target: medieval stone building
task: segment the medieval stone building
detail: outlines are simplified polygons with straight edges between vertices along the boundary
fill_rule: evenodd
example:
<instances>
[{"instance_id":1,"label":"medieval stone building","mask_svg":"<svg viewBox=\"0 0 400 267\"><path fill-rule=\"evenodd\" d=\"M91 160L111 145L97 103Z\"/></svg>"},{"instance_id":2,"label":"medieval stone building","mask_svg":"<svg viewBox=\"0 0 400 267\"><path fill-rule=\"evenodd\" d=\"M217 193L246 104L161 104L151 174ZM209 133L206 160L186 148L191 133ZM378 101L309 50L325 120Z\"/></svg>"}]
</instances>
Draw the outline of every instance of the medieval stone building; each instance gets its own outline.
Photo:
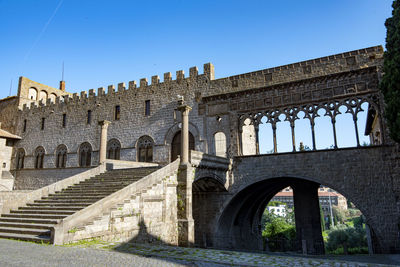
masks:
<instances>
[{"instance_id":1,"label":"medieval stone building","mask_svg":"<svg viewBox=\"0 0 400 267\"><path fill-rule=\"evenodd\" d=\"M89 172L91 176L106 161L115 169L142 161L142 166L163 166L165 177L148 184L147 190L131 194L131 199L140 199L138 206L125 208L127 213L115 218L112 208L119 203L128 203L122 199L109 204L108 215L99 220L107 221L108 228L83 228L95 221L93 214L85 216L73 214L63 221L64 242L97 236L133 238L138 232L126 223L128 217L138 211L136 226L143 222L148 232L168 243L179 243L179 234L166 233L166 223L178 223L185 218L189 223L184 227L194 227L193 238L185 241L205 246L258 249L259 245L259 220L252 221L273 195L287 186L293 187L296 203L296 186L302 178L316 185L323 184L335 189L356 203L370 221L376 251L394 251L399 249L399 240L387 236L397 232L398 211L393 212L385 230L376 228L380 221L369 209L374 209L354 190L354 179L349 183L339 182L345 177L342 171L331 171L339 159L361 154L364 158L356 159L362 165L380 153L376 151L393 145L388 136L382 116L382 102L378 89L383 59L383 47L377 46L223 78L215 79L214 67L211 63L205 64L201 74L196 67L191 67L187 76L181 69L172 80L172 73L165 73L162 82L159 76L152 76L150 82L145 78L129 82L72 94L67 92L63 80L58 89L35 82L24 77L20 78L17 96L0 100L0 118L2 129L12 134L12 152L1 156L14 180L13 188L17 191L2 194L3 213L18 207L6 203L22 190L51 190L36 195L39 199L71 185L68 181L79 181ZM186 180L182 201L179 172L171 167L181 153L182 130L185 126L177 102L180 97L189 108L188 143L190 154L191 180ZM358 146L352 150L337 149L336 140L335 119L340 106L345 106L354 118ZM320 109L324 109L333 126L335 150L318 152L315 148L314 123ZM313 146L309 152L296 151L294 128L297 115L301 110L309 120L313 138ZM293 152L277 155L276 126L282 113L292 128ZM262 117L272 125L274 152L261 163L258 132ZM366 126L357 124L357 117L363 103L368 103L368 123L366 133L372 133L374 148L361 150L357 128ZM310 243L307 248L310 253L321 253L319 233L306 233L300 239ZM275 178L284 177L277 184L272 184L252 202L248 197L257 191L252 185ZM388 190L392 192L386 204L388 213L396 209L397 204L389 202L399 197L396 183L389 188L382 186L379 197ZM326 167L326 174L302 169L295 164L303 165L314 156L318 171ZM391 172L381 171L382 181L399 177L392 167ZM157 229L147 223L153 220L161 223ZM57 241L58 230L52 229L52 239ZM20 205L26 205L35 198L30 196ZM391 166L394 160L380 158L385 162ZM327 158L335 157L327 164L320 160ZM359 179L365 178L361 172L353 175ZM248 208L253 211L245 216L241 213ZM175 233L182 231L180 227L175 228L170 225ZM108 160L101 159L103 149ZM172 179L170 185L165 181L167 176ZM247 240L251 245L242 244L240 240ZM370 184L375 178L366 178ZM304 192L299 184L297 191ZM346 171L346 166L336 166ZM370 185L366 189L377 190ZM66 229L67 225L77 230ZM106 170L100 169L98 175Z\"/></svg>"}]
</instances>

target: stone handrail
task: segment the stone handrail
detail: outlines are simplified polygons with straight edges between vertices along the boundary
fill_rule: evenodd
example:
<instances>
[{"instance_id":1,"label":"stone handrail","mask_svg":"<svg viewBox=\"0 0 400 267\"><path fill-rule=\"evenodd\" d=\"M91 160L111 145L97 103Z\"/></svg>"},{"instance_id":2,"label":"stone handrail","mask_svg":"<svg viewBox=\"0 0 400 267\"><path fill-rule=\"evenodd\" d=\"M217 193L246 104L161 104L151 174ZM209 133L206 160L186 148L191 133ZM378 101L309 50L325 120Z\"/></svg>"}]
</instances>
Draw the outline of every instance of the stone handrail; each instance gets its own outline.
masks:
<instances>
[{"instance_id":1,"label":"stone handrail","mask_svg":"<svg viewBox=\"0 0 400 267\"><path fill-rule=\"evenodd\" d=\"M33 191L22 193L15 191L5 192L1 192L0 197L0 205L1 213L7 213L11 210L19 207L24 206L28 203L37 200L61 190L67 187L85 180L106 171L106 165L99 165L99 166L88 170L57 182ZM17 197L13 196L16 195Z\"/></svg>"},{"instance_id":2,"label":"stone handrail","mask_svg":"<svg viewBox=\"0 0 400 267\"><path fill-rule=\"evenodd\" d=\"M104 211L109 209L129 198L132 195L154 184L161 182L165 176L173 175L174 173L178 171L179 163L179 157L178 159L166 166L152 173L112 194L69 216L60 221L61 222L53 227L51 235L51 240L54 245L61 245L68 241L66 238L66 234L74 227L79 226L84 223L92 220Z\"/></svg>"}]
</instances>

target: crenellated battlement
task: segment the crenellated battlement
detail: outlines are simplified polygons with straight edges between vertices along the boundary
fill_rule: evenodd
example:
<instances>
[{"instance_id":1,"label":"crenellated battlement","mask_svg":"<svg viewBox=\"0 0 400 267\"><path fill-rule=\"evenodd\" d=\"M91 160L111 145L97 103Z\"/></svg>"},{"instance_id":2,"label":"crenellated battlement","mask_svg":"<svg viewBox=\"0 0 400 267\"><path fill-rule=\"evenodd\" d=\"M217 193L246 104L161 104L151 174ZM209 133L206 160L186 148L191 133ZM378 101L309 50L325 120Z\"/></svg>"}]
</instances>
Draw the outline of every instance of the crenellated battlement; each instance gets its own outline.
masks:
<instances>
[{"instance_id":1,"label":"crenellated battlement","mask_svg":"<svg viewBox=\"0 0 400 267\"><path fill-rule=\"evenodd\" d=\"M68 95L56 97L54 102L49 99L44 103L43 102L35 103L31 103L31 105L23 105L22 109L25 113L31 109L40 108L53 105L78 104L82 102L94 100L95 101L101 101L102 97L119 96L127 92L146 93L146 88L153 88L156 90L165 90L167 84L170 86L179 85L185 80L199 79L206 77L206 79L211 80L214 78L214 67L210 62L203 65L204 74L199 75L197 67L191 67L189 70L189 76L185 78L185 72L181 70L176 71L176 79L173 81L171 72L164 73L162 82L159 75L155 75L151 76L150 84L147 78L141 78L138 85L135 80L128 82L128 86L127 88L125 82L121 82L117 84L117 88L115 85L108 85L107 90L103 87L98 88L96 93L96 89L90 89L87 91L82 91L79 93L74 93L70 96Z\"/></svg>"},{"instance_id":2,"label":"crenellated battlement","mask_svg":"<svg viewBox=\"0 0 400 267\"><path fill-rule=\"evenodd\" d=\"M214 66L210 63L203 64L203 74L199 74L198 67L193 67L189 68L189 76L185 75L185 70L178 70L174 80L170 71L163 74L163 80L161 80L159 75L153 75L150 79L146 78L141 78L138 82L134 80L128 82L128 88L124 82L121 82L116 85L107 85L107 93L105 87L101 87L96 90L92 89L78 93L74 93L71 97L67 95L63 96L57 97L55 101L39 102L37 104L24 106L24 110L39 108L44 110L46 106L59 105L75 105L98 102L97 104L105 99L117 97L131 98L137 100L144 98L160 98L160 96L170 96L172 90L181 94L189 93L194 90L201 90L201 97L240 91L268 86L307 79L374 66L378 66L382 63L383 49L381 45L352 51L295 63L227 77L215 80Z\"/></svg>"}]
</instances>

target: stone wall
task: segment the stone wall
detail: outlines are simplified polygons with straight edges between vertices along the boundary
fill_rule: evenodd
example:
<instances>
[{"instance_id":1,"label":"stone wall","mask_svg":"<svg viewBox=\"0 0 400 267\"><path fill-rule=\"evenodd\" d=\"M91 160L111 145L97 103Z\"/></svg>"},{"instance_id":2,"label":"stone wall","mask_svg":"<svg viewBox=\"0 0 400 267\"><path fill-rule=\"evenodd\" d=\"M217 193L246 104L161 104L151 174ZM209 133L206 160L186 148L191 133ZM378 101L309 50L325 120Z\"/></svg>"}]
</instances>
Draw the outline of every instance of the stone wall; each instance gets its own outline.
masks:
<instances>
[{"instance_id":1,"label":"stone wall","mask_svg":"<svg viewBox=\"0 0 400 267\"><path fill-rule=\"evenodd\" d=\"M86 171L91 168L79 167L74 168L50 169L25 169L17 170L12 172L16 178L15 179L14 190L33 190L41 188L57 182L64 179L72 176Z\"/></svg>"},{"instance_id":2,"label":"stone wall","mask_svg":"<svg viewBox=\"0 0 400 267\"><path fill-rule=\"evenodd\" d=\"M55 228L55 244L60 244L78 241L84 239L98 238L110 241L119 241L161 243L172 245L178 245L177 194L177 180L179 160L175 161L139 180L66 218Z\"/></svg>"},{"instance_id":3,"label":"stone wall","mask_svg":"<svg viewBox=\"0 0 400 267\"><path fill-rule=\"evenodd\" d=\"M18 108L23 109L21 108L25 105L29 106L34 103L38 104L40 100L45 104L48 104L53 101L54 103L57 97L62 101L62 96L69 95L69 93L59 89L46 85L36 82L25 77L21 76L19 80L18 95ZM36 96L34 99L29 96L29 89L36 89ZM42 92L46 94L47 98L43 99L44 100L40 99L40 93ZM51 100L51 95L55 99Z\"/></svg>"},{"instance_id":4,"label":"stone wall","mask_svg":"<svg viewBox=\"0 0 400 267\"><path fill-rule=\"evenodd\" d=\"M77 165L76 154L81 143L89 142L95 152L99 149L100 126L96 122L103 120L108 120L112 122L108 130L108 139L117 138L122 145L121 160L137 160L137 141L141 136L148 135L154 140L154 161L165 164L170 161L171 148L170 143L174 134L179 130L179 115L176 111L177 94L184 96L185 100L193 109L190 113L191 131L195 138L196 150L208 153L215 153L214 134L219 131L224 132L228 147L236 137L231 134L230 129L235 122L231 121L228 105L221 102L215 105L205 104L202 99L213 95L229 93L302 80L328 76L332 74L349 72L381 65L383 50L381 46L373 47L263 70L214 80L214 67L210 64L205 64L203 74L199 74L196 67L190 68L188 78L183 71L177 71L175 81L170 73L165 73L163 82L158 76L152 76L150 83L145 79L141 79L137 85L135 81L130 81L127 87L124 83L108 86L107 93L104 88L94 89L67 97L64 102L57 98L55 103L37 104L33 103L30 107L24 107L21 113L17 132L23 139L15 146L24 148L28 157L33 155L35 149L39 146L43 146L46 151L46 158L51 159L45 162L45 167L50 168L54 166L54 155L58 145L63 144L67 146L69 155L67 166L73 167ZM121 113L119 121L115 119L115 108L118 104ZM150 115L145 115L145 103L148 99L150 103ZM92 112L91 123L87 123L88 109ZM28 120L26 132L22 132L24 119ZM62 114L66 114L66 127L62 126ZM46 126L41 131L41 124L44 117ZM26 167L33 168L33 162L28 161ZM231 149L230 156L235 155L235 151ZM95 154L93 165L98 161Z\"/></svg>"},{"instance_id":5,"label":"stone wall","mask_svg":"<svg viewBox=\"0 0 400 267\"><path fill-rule=\"evenodd\" d=\"M0 118L1 128L11 133L15 133L17 125L18 125L18 116L19 114L17 106L18 104L18 99L16 96L12 96L0 100Z\"/></svg>"},{"instance_id":6,"label":"stone wall","mask_svg":"<svg viewBox=\"0 0 400 267\"><path fill-rule=\"evenodd\" d=\"M202 221L201 229L206 229L203 235L216 237L211 241L206 242L216 247L221 239L228 247L235 235L241 238L248 239L250 244L253 237L245 234L247 230L256 227L259 219L256 211L261 209L278 191L289 185L293 181L301 179L310 181L327 186L339 192L360 209L375 234L374 240L375 252L392 253L400 249L398 237L398 224L400 216L397 206L397 199L399 199L400 179L400 169L398 165L399 154L396 147L386 146L353 148L334 150L314 151L238 157L234 159L231 178L234 182L229 187L227 192L215 192L212 197L215 201L204 201L200 192L193 202L204 206L194 208L194 212L200 209L202 213L213 215ZM255 216L251 220L255 225L245 220L242 213L248 211L247 217ZM259 201L260 207L245 208L246 203L253 205ZM227 229L230 236L226 241L223 232ZM230 225L240 225L240 228L230 228ZM262 192L256 191L263 189L264 183L267 189ZM256 237L258 232L253 230Z\"/></svg>"},{"instance_id":7,"label":"stone wall","mask_svg":"<svg viewBox=\"0 0 400 267\"><path fill-rule=\"evenodd\" d=\"M12 146L7 146L6 143L6 139L4 138L0 138L0 191L8 191L13 189L14 179L14 178L9 171L10 171L11 159L13 148Z\"/></svg>"}]
</instances>

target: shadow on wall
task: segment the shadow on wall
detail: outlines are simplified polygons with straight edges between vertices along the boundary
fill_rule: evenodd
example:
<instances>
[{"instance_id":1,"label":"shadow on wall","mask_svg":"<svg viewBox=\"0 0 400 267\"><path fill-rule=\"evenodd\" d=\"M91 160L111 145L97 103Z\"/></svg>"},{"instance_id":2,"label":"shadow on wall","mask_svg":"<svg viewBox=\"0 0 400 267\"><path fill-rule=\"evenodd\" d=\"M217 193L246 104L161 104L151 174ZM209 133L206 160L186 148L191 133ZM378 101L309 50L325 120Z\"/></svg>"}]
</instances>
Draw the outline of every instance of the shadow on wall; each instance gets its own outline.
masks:
<instances>
[{"instance_id":1,"label":"shadow on wall","mask_svg":"<svg viewBox=\"0 0 400 267\"><path fill-rule=\"evenodd\" d=\"M165 246L171 246L171 245L163 241L158 237L149 233L147 227L141 217L139 224L139 231L137 235L131 239L126 242L122 243L114 248L115 251L123 253L133 254L141 256L158 258L167 262L180 263L180 262L171 258L166 258L161 255L159 255L160 249L153 249L148 245ZM136 248L141 248L139 247L143 247L146 249L146 253L142 253Z\"/></svg>"}]
</instances>

